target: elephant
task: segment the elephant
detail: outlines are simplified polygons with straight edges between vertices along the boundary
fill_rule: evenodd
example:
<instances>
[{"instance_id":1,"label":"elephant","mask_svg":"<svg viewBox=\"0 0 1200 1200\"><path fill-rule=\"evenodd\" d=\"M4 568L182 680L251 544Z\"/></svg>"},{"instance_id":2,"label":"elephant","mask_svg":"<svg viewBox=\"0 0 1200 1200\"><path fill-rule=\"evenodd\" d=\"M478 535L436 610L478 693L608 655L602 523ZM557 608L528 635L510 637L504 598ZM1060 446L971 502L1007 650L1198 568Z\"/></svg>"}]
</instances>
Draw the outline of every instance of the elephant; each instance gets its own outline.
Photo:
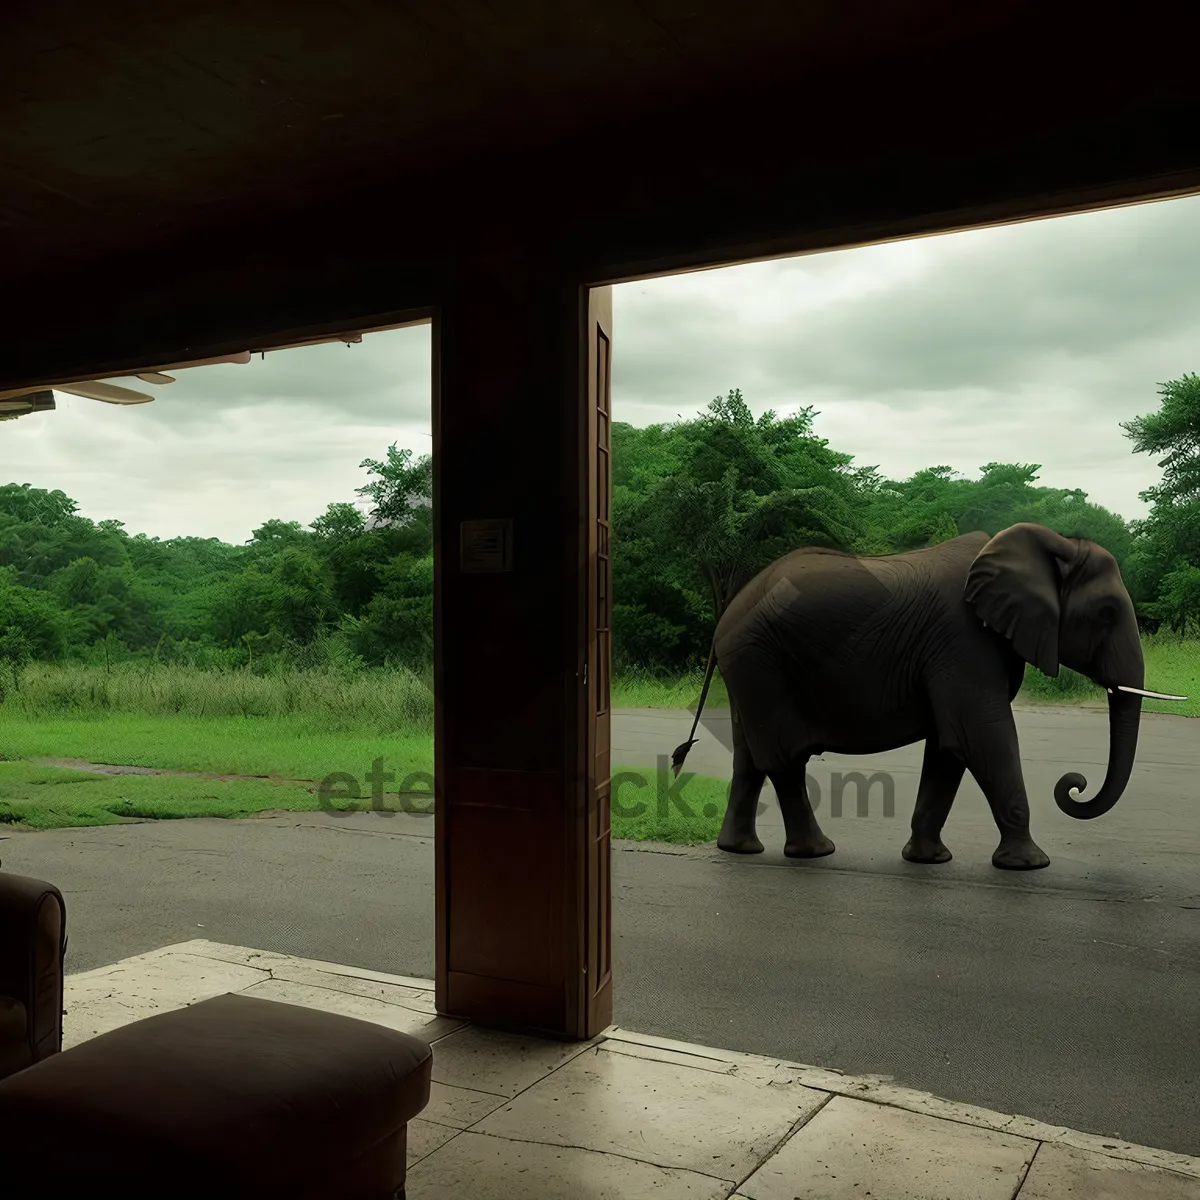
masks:
<instances>
[{"instance_id":1,"label":"elephant","mask_svg":"<svg viewBox=\"0 0 1200 1200\"><path fill-rule=\"evenodd\" d=\"M1108 690L1109 752L1105 781L1091 800L1074 799L1088 787L1085 777L1072 771L1059 778L1053 794L1059 809L1079 819L1097 818L1116 805L1130 779L1137 747L1142 698L1185 699L1144 690L1144 665L1136 613L1113 555L1090 540L1022 521L994 534L970 532L921 550L864 556L813 546L791 551L760 571L735 594L717 622L691 737L674 751L672 765L676 778L692 745L715 667L727 685L732 719L733 773L718 848L737 855L763 852L754 826L759 794L769 776L784 816L788 858L820 858L836 850L815 819L806 790L806 763L822 753L874 754L924 741L924 753L910 835L901 855L909 863L938 864L952 860L941 834L965 771L969 769L989 804L1000 838L990 862L1001 870L1046 868L1051 860L1033 839L1012 706L1028 663L1052 678L1064 664Z\"/></svg>"}]
</instances>

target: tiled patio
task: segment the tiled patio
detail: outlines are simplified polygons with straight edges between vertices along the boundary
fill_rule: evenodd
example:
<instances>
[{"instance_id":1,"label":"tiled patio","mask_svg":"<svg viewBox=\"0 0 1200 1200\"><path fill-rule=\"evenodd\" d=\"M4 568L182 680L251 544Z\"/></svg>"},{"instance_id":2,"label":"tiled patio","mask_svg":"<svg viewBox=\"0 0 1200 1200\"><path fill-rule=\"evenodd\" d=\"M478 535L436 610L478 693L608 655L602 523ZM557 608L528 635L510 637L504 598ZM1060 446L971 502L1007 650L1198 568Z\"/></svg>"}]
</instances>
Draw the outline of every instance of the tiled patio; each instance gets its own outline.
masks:
<instances>
[{"instance_id":1,"label":"tiled patio","mask_svg":"<svg viewBox=\"0 0 1200 1200\"><path fill-rule=\"evenodd\" d=\"M433 1088L429 1107L410 1127L408 1200L593 1200L653 1196L668 1200L1012 1200L1200 1200L1200 1159L1141 1147L957 1104L878 1080L655 1038L613 1028L589 1043L565 1045L492 1032L435 1014L432 983L196 939L67 978L65 1047L152 1013L233 991L345 1013L409 1032L434 1043Z\"/></svg>"}]
</instances>

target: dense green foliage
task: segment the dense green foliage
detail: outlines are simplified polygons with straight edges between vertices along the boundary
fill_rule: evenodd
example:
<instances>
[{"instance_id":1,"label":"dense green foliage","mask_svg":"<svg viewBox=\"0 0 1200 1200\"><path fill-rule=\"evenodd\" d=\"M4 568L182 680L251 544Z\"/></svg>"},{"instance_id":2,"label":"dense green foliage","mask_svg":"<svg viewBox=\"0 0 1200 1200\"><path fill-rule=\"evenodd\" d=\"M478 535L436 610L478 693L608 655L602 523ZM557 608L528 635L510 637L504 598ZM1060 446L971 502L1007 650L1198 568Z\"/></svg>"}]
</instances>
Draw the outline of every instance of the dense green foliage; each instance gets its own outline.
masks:
<instances>
[{"instance_id":1,"label":"dense green foliage","mask_svg":"<svg viewBox=\"0 0 1200 1200\"><path fill-rule=\"evenodd\" d=\"M1147 520L1129 523L1073 490L1039 486L1037 464L986 463L972 480L935 465L901 481L887 479L816 436L812 408L784 418L770 411L755 419L738 390L716 399L695 419L641 428L613 425L614 665L616 671L680 672L704 660L715 616L741 583L776 557L797 546L820 545L870 554L921 548L970 531L995 532L1017 521L1032 521L1104 544L1117 557L1145 623L1187 634L1200 625L1200 377L1187 376L1161 386L1161 409L1123 424L1135 452L1162 455L1163 481L1143 495L1152 507ZM333 502L309 524L269 520L243 546L195 536L164 540L127 532L118 520L87 520L63 492L12 484L0 487L0 665L0 689L19 685L22 666L32 662L151 660L205 669L387 666L423 672L431 657L433 588L430 460L391 446L384 460L365 460L368 515L351 502Z\"/></svg>"},{"instance_id":2,"label":"dense green foliage","mask_svg":"<svg viewBox=\"0 0 1200 1200\"><path fill-rule=\"evenodd\" d=\"M1150 520L1134 524L1090 501L1082 490L1038 486L1038 464L987 463L974 480L962 477L944 465L927 468L902 481L886 480L875 467L861 467L815 434L811 407L784 419L769 411L755 420L739 391L713 401L699 418L668 426L613 425L614 497L614 669L674 670L705 660L713 619L740 583L788 549L816 544L876 555L916 549L976 530L993 534L1018 521L1035 521L1069 536L1084 536L1108 548L1119 562L1147 624L1165 621L1180 632L1200 621L1200 385L1189 380L1163 386L1164 412L1131 423L1135 450L1178 450L1177 469L1143 497L1154 505Z\"/></svg>"},{"instance_id":3,"label":"dense green foliage","mask_svg":"<svg viewBox=\"0 0 1200 1200\"><path fill-rule=\"evenodd\" d=\"M17 671L27 662L78 659L95 662L145 658L215 669L243 666L426 666L432 651L431 461L392 446L385 461L365 460L371 481L357 491L372 500L370 518L351 502L334 502L306 528L298 522L266 521L243 546L209 538L183 537L165 540L127 533L119 521L90 522L67 495L14 484L0 487L0 658Z\"/></svg>"},{"instance_id":4,"label":"dense green foliage","mask_svg":"<svg viewBox=\"0 0 1200 1200\"><path fill-rule=\"evenodd\" d=\"M1161 405L1157 411L1121 424L1137 452L1163 456L1158 465L1165 471L1159 484L1140 495L1152 506L1148 519L1130 524L1137 545L1132 565L1132 587L1141 608L1155 624L1163 622L1176 632L1185 632L1200 626L1200 376L1189 374L1160 386Z\"/></svg>"}]
</instances>

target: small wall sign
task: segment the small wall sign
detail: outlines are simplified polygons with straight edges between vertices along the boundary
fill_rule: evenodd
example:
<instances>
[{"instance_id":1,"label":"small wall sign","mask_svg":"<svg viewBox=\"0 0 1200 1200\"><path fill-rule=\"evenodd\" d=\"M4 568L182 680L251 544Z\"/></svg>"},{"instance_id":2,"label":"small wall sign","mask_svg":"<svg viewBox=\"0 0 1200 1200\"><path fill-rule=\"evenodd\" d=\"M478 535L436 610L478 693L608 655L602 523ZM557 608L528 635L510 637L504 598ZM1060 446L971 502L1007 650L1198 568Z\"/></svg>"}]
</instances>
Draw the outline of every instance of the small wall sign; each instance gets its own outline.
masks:
<instances>
[{"instance_id":1,"label":"small wall sign","mask_svg":"<svg viewBox=\"0 0 1200 1200\"><path fill-rule=\"evenodd\" d=\"M460 570L464 573L498 573L513 571L512 522L510 518L464 521L460 527Z\"/></svg>"}]
</instances>

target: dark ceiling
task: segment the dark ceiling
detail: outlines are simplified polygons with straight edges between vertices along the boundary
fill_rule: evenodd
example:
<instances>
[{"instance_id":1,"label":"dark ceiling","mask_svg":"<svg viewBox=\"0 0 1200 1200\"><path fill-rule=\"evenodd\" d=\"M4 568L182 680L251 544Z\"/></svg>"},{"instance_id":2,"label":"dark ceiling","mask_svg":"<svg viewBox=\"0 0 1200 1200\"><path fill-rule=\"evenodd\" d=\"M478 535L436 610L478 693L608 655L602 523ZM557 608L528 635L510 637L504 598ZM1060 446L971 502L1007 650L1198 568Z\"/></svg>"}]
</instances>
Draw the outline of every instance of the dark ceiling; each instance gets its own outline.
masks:
<instances>
[{"instance_id":1,"label":"dark ceiling","mask_svg":"<svg viewBox=\"0 0 1200 1200\"><path fill-rule=\"evenodd\" d=\"M949 0L491 0L437 0L424 4L296 0L10 0L0 21L6 60L0 84L0 281L13 305L0 355L0 387L48 367L97 361L115 337L167 353L216 346L239 326L319 320L428 303L447 254L468 255L502 242L545 245L560 261L597 278L946 224L956 212L1001 218L1073 203L1200 186L1196 79L1183 50L1192 27L1177 4L966 4Z\"/></svg>"},{"instance_id":2,"label":"dark ceiling","mask_svg":"<svg viewBox=\"0 0 1200 1200\"><path fill-rule=\"evenodd\" d=\"M0 156L6 184L0 196L0 251L9 271L46 270L145 241L177 235L331 183L348 192L387 172L398 184L504 145L552 145L575 131L706 93L740 87L763 71L796 70L844 54L869 13L876 37L913 24L903 10L935 7L856 2L800 4L755 0L732 4L615 0L600 4L566 0L437 0L428 4L241 0L237 3L107 1L98 5L39 0L8 19ZM596 158L620 158L620 146L610 146Z\"/></svg>"}]
</instances>

